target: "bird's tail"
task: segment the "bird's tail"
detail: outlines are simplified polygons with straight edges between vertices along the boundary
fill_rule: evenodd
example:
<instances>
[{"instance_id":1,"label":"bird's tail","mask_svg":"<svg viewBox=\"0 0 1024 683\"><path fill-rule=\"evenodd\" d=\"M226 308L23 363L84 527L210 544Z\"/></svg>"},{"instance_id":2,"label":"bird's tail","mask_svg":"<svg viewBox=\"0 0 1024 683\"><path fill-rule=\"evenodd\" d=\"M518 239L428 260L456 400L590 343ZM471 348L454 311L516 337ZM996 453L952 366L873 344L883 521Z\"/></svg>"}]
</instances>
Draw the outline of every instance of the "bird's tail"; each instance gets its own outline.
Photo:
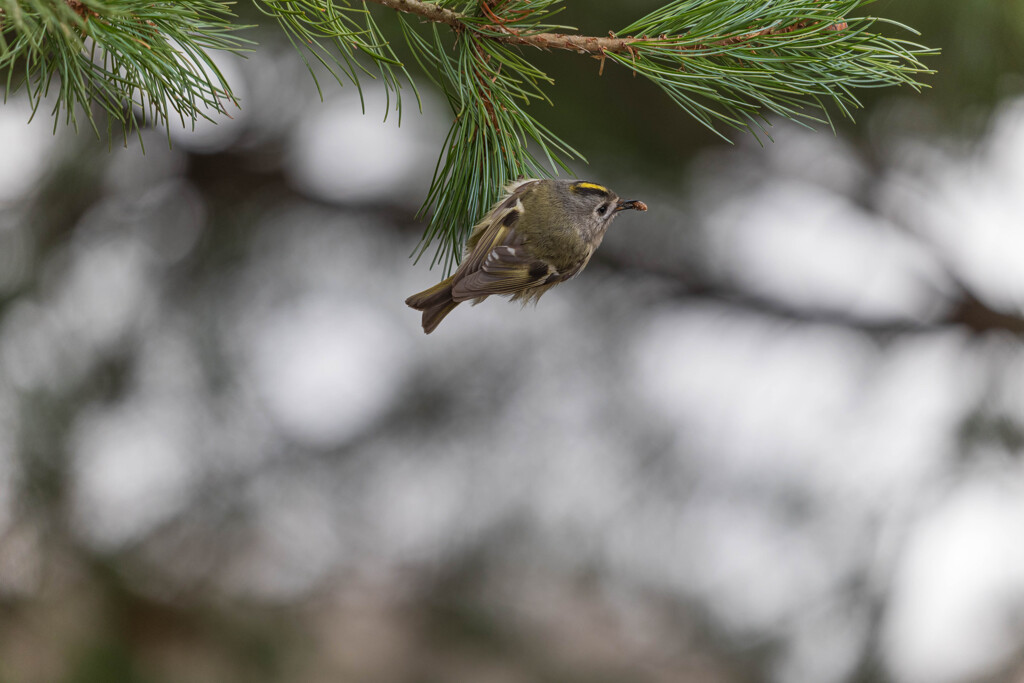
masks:
<instances>
[{"instance_id":1,"label":"bird's tail","mask_svg":"<svg viewBox=\"0 0 1024 683\"><path fill-rule=\"evenodd\" d=\"M430 334L440 323L459 303L452 299L452 287L453 277L449 277L434 286L407 298L405 302L410 307L423 312L422 319L422 326L425 333Z\"/></svg>"}]
</instances>

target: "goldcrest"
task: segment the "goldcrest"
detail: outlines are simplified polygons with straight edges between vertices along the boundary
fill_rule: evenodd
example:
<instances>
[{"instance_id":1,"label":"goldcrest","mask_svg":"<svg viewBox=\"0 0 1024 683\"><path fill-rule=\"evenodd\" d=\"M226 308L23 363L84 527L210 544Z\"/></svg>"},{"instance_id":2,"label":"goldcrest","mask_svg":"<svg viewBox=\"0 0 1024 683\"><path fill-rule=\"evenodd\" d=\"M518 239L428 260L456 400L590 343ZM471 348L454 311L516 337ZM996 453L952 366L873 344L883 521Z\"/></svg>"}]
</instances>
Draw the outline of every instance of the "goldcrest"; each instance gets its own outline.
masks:
<instances>
[{"instance_id":1,"label":"goldcrest","mask_svg":"<svg viewBox=\"0 0 1024 683\"><path fill-rule=\"evenodd\" d=\"M455 307L466 300L478 303L491 295L508 295L513 300L536 301L551 287L580 273L600 244L609 226L620 212L631 209L646 211L647 205L637 200L622 201L614 192L597 183L571 180L529 179L516 182L507 188L507 193L475 227L467 242L466 257L454 273L436 285L407 299L406 305L423 312L422 325L425 333L430 334Z\"/></svg>"}]
</instances>

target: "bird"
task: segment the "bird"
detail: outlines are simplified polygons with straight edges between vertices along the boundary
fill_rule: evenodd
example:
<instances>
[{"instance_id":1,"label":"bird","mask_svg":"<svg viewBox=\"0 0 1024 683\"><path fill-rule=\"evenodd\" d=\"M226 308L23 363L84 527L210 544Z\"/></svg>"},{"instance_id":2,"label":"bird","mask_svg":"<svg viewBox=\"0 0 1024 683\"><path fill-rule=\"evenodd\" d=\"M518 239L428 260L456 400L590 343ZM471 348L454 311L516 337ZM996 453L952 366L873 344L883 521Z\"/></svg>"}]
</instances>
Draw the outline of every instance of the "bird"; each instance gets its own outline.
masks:
<instances>
[{"instance_id":1,"label":"bird","mask_svg":"<svg viewBox=\"0 0 1024 683\"><path fill-rule=\"evenodd\" d=\"M609 226L623 210L647 211L647 204L638 200L621 200L617 194L596 182L564 179L522 179L506 187L506 193L474 228L467 242L465 259L454 273L432 287L408 297L405 302L409 307L422 312L422 330L430 335L452 310L465 301L479 303L491 295L509 295L512 301L536 302L552 287L581 273L601 243Z\"/></svg>"}]
</instances>

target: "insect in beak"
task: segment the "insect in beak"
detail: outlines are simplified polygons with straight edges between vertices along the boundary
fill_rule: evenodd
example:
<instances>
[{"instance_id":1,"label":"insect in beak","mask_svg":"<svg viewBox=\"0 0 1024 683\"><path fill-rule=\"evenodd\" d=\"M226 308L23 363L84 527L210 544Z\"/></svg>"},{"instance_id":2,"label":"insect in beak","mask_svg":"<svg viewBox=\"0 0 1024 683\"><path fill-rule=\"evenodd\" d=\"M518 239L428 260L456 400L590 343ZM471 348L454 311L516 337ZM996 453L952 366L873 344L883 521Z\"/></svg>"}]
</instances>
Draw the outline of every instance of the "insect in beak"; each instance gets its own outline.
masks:
<instances>
[{"instance_id":1,"label":"insect in beak","mask_svg":"<svg viewBox=\"0 0 1024 683\"><path fill-rule=\"evenodd\" d=\"M615 212L620 212L620 211L633 209L639 211L647 211L648 209L647 205L643 202L638 200L628 200L626 201L620 201L615 208Z\"/></svg>"}]
</instances>

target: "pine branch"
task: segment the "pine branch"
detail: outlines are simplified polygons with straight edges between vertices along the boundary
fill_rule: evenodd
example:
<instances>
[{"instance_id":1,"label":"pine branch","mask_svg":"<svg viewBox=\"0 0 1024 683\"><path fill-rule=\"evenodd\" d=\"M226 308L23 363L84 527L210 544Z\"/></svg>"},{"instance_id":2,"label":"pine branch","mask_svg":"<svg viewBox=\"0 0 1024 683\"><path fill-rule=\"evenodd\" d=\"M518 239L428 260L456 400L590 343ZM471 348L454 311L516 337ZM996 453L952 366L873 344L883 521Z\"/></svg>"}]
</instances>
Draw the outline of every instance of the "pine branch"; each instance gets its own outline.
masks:
<instances>
[{"instance_id":1,"label":"pine branch","mask_svg":"<svg viewBox=\"0 0 1024 683\"><path fill-rule=\"evenodd\" d=\"M240 52L248 42L232 34L242 27L232 26L228 3L211 0L195 0L185 3L156 3L139 0L0 0L0 73L6 72L6 97L24 87L34 112L50 92L57 93L53 113L56 122L62 117L77 128L78 115L83 114L99 135L94 106L105 112L108 135L114 124L120 124L125 136L145 125L167 125L173 113L184 121L210 117L212 113L225 113L238 102L210 54L218 50Z\"/></svg>"},{"instance_id":2,"label":"pine branch","mask_svg":"<svg viewBox=\"0 0 1024 683\"><path fill-rule=\"evenodd\" d=\"M641 46L678 46L678 39L665 36L653 38L587 36L565 33L522 33L516 29L508 28L503 20L488 9L489 17L494 19L495 23L474 28L478 33L497 42L534 47L547 50L554 49L573 51L581 54L602 55L609 53L619 53L634 54ZM430 21L446 24L457 30L462 30L466 16L433 3L416 0L369 0L395 10L419 16ZM700 45L689 46L685 49L706 50L715 46L727 46L767 36L788 33L808 26L810 22L801 22L795 25L779 28L769 28L712 42L708 46ZM844 30L849 27L844 21L827 26L825 30Z\"/></svg>"},{"instance_id":3,"label":"pine branch","mask_svg":"<svg viewBox=\"0 0 1024 683\"><path fill-rule=\"evenodd\" d=\"M418 15L430 21L446 24L455 29L461 29L464 16L457 12L447 9L439 3L425 2L418 0L371 0L377 3L398 11Z\"/></svg>"},{"instance_id":4,"label":"pine branch","mask_svg":"<svg viewBox=\"0 0 1024 683\"><path fill-rule=\"evenodd\" d=\"M830 105L847 117L860 105L855 89L904 85L918 89L927 70L918 59L934 52L920 45L880 34L884 27L911 30L878 18L857 16L857 11L874 0L673 0L621 30L605 36L586 36L552 22L564 0L253 0L259 10L276 20L307 63L319 90L312 62L322 64L341 86L347 79L361 92L360 77L379 77L401 116L401 85L413 81L369 10L371 3L395 12L413 58L448 97L454 119L421 214L432 216L417 254L422 255L438 239L434 262L457 263L467 231L510 181L523 176L551 177L582 155L536 119L530 105L549 100L544 89L553 81L524 56L522 47L575 52L600 60L599 76L610 62L652 82L686 113L722 137L725 126L766 134L771 114L800 122L831 122ZM119 122L127 132L152 123L166 125L172 114L191 122L238 104L210 53L219 50L241 52L248 42L237 37L228 0L145 1L141 0L0 0L0 73L6 70L7 96L24 86L34 110L49 92L56 91L55 117L74 122L83 111L95 130L94 107L106 111L108 126Z\"/></svg>"},{"instance_id":5,"label":"pine branch","mask_svg":"<svg viewBox=\"0 0 1024 683\"><path fill-rule=\"evenodd\" d=\"M528 111L496 104L496 97L548 100L537 86L551 82L545 74L531 69L517 50L522 47L571 51L600 59L599 76L610 61L658 85L682 110L725 139L721 125L767 135L770 114L803 123L814 122L832 124L829 103L847 118L861 104L852 91L858 88L906 85L919 90L918 77L930 72L918 59L933 52L917 44L884 36L875 31L888 22L874 17L855 17L856 11L873 0L675 0L607 37L578 35L550 22L562 0L437 0L371 0L386 7L430 22L433 41L418 41L415 27L403 19L407 41L427 73L447 92L455 115L452 133L421 214L433 213L417 254L422 256L436 238L441 240L433 261L443 260L447 271L456 262L471 221L499 196L503 183L521 176L550 176L578 153L553 134L532 135L541 127ZM438 25L451 28L461 60L449 59L452 48L439 39ZM526 151L527 138L536 143L548 163L540 166ZM510 141L495 145L491 134L511 128L515 133ZM512 78L489 65L491 58L513 70Z\"/></svg>"}]
</instances>

